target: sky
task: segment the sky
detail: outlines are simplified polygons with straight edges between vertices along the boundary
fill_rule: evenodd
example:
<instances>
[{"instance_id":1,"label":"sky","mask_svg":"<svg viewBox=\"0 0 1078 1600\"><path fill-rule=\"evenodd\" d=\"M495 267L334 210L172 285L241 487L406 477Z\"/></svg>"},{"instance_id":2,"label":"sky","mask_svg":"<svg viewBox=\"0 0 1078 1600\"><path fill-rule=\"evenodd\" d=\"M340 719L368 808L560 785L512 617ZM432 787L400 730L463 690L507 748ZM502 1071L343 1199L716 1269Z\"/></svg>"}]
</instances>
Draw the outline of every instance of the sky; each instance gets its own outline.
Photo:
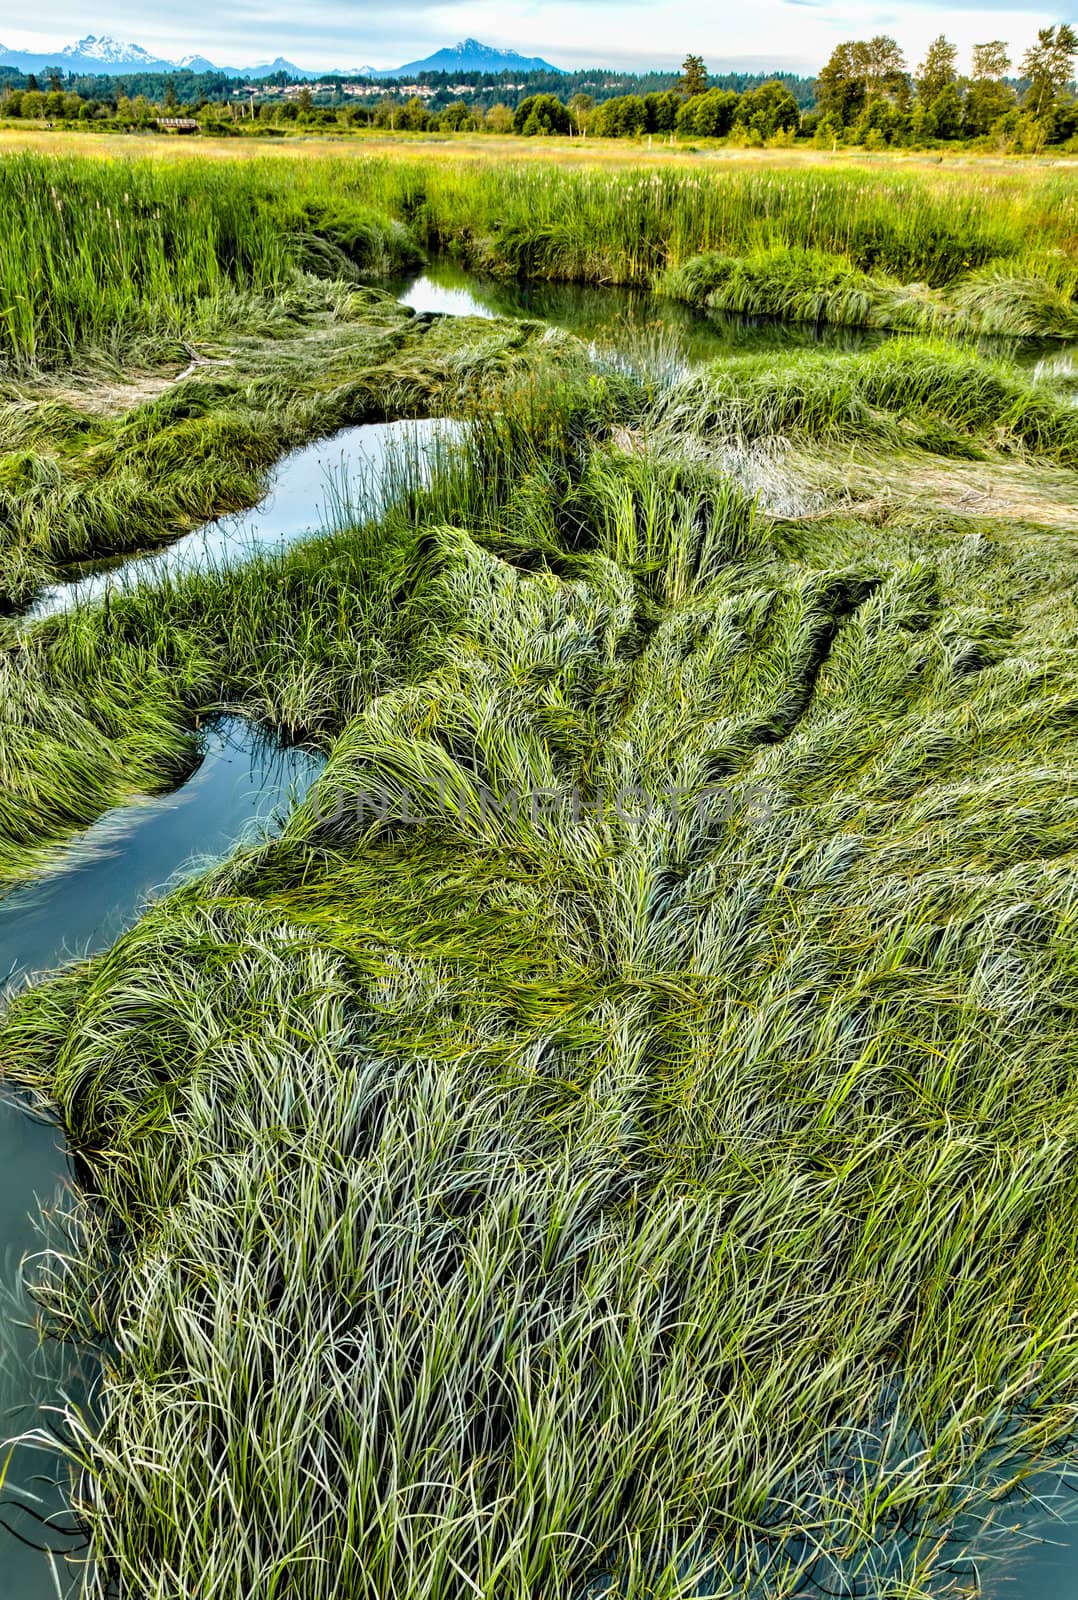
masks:
<instances>
[{"instance_id":1,"label":"sky","mask_svg":"<svg viewBox=\"0 0 1078 1600\"><path fill-rule=\"evenodd\" d=\"M32 30L0 20L0 47L47 52L90 33L112 35L170 59L197 52L220 64L249 65L281 54L305 67L395 66L468 36L567 66L605 65L635 70L676 67L688 51L702 55L711 69L816 71L839 41L886 32L898 39L912 67L919 61L929 41L943 30L966 54L974 43L1002 37L1018 58L1043 25L1078 18L1078 0L1065 0L1058 12L1012 0L951 0L946 9L922 0L754 0L737 5L707 0L481 0L439 3L435 0L325 0L299 8L282 0L170 0L166 6L141 0L85 0L82 5L44 0L34 8Z\"/></svg>"}]
</instances>

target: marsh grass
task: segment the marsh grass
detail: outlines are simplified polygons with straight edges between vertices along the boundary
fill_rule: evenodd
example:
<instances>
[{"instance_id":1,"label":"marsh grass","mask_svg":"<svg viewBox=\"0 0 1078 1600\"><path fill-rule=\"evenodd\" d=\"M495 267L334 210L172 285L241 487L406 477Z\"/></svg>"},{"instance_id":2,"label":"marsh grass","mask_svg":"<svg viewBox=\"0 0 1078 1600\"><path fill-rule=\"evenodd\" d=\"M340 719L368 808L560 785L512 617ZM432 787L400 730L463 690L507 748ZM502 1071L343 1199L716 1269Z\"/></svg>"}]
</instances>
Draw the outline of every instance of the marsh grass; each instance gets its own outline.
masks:
<instances>
[{"instance_id":1,"label":"marsh grass","mask_svg":"<svg viewBox=\"0 0 1078 1600\"><path fill-rule=\"evenodd\" d=\"M419 259L417 247L401 224L355 206L323 227L331 208L326 191L319 200L304 198L301 173L289 184L285 167L268 183L266 170L240 163L226 165L125 163L14 154L0 165L0 363L10 369L58 366L92 349L115 360L172 356L178 342L249 322L266 300L291 286L298 267L332 279L399 271Z\"/></svg>"},{"instance_id":2,"label":"marsh grass","mask_svg":"<svg viewBox=\"0 0 1078 1600\"><path fill-rule=\"evenodd\" d=\"M773 307L769 314L850 316L855 306L913 332L938 331L942 321L1015 337L1067 335L1073 328L1073 296L1078 283L1078 223L1070 180L1031 172L928 175L852 169L606 172L521 162L492 165L444 154L438 161L316 154L306 158L102 160L21 154L4 159L0 193L0 360L11 369L62 365L92 349L114 362L158 361L177 352L178 343L247 323L293 283L297 269L340 280L398 272L417 262L422 247L442 248L492 273L649 287L657 276L714 254L755 263L729 276L726 293L740 304ZM701 268L669 281L699 292ZM910 287L952 288L941 312L938 297Z\"/></svg>"},{"instance_id":3,"label":"marsh grass","mask_svg":"<svg viewBox=\"0 0 1078 1600\"><path fill-rule=\"evenodd\" d=\"M267 324L233 335L219 366L195 371L159 395L117 415L90 414L65 397L28 404L21 396L0 404L0 604L18 605L71 564L151 549L217 516L249 507L263 494L267 472L284 452L352 425L448 411L467 412L516 370L552 361L555 352L540 347L537 327L438 323L414 316L379 291L307 283L303 290L292 290ZM571 367L575 356L565 349L560 358Z\"/></svg>"},{"instance_id":4,"label":"marsh grass","mask_svg":"<svg viewBox=\"0 0 1078 1600\"><path fill-rule=\"evenodd\" d=\"M1073 470L1077 416L1050 384L941 341L899 339L865 356L737 357L685 378L654 345L593 365L578 342L523 328L411 319L347 285L357 258L434 242L498 270L636 283L709 251L736 258L745 283L768 251L816 251L806 293L957 304L980 283L970 318L1062 316L1073 284L1072 196L1059 184L994 178L964 195L926 178L774 173L646 178L364 160L291 169L265 207L290 240L255 251L269 163L221 178L205 205L257 221L233 278L207 257L182 313L210 326L236 293L247 307L225 370L111 420L57 407L4 412L3 504L31 519L13 549L83 550L123 483L213 496L211 462L246 489L287 441L363 416L450 410L469 419L467 442L422 472L401 461L382 516L341 484L331 529L284 552L132 586L0 638L0 882L18 882L53 844L135 790L165 789L190 771L199 722L227 709L326 753L324 777L275 841L248 847L154 906L110 951L20 995L0 1018L0 1058L9 1077L57 1107L86 1179L68 1239L43 1261L36 1287L52 1332L103 1352L99 1413L67 1404L59 1449L88 1544L85 1596L536 1600L858 1592L878 1600L947 1595L1042 1468L1072 1461L1078 1418L1075 952L1076 537L978 518L768 505L760 489L794 458L837 458ZM136 335L157 294L151 228L140 299L104 274L93 313L43 323L19 361L93 337L98 312ZM168 166L176 203L202 167ZM46 164L4 181L44 184Z\"/></svg>"},{"instance_id":5,"label":"marsh grass","mask_svg":"<svg viewBox=\"0 0 1078 1600\"><path fill-rule=\"evenodd\" d=\"M1078 1085L1069 1034L1075 995L1073 539L1026 547L965 522L782 527L705 461L661 461L617 443L632 392L596 375L501 396L431 483L402 488L391 513L234 572L194 575L47 623L21 645L20 679L54 706L92 693L129 730L233 705L329 751L324 779L275 843L247 850L154 909L109 953L22 997L2 1021L0 1046L14 1076L57 1101L90 1180L77 1238L40 1287L57 1330L108 1343L100 1426L69 1410L66 1445L92 1557L87 1594L456 1597L790 1595L851 1583L888 1600L958 1587L954 1564L1041 1463L1067 1456L1075 1429ZM831 430L857 404L933 407L940 351L912 348L842 367L836 393L799 413ZM950 424L993 430L1016 400L993 369L945 405ZM674 783L692 804L622 816L602 795ZM685 411L729 405L713 373ZM536 810L483 804L521 790L545 796ZM771 393L736 414L772 417Z\"/></svg>"},{"instance_id":6,"label":"marsh grass","mask_svg":"<svg viewBox=\"0 0 1078 1600\"><path fill-rule=\"evenodd\" d=\"M962 276L944 292L925 283L908 284L862 273L842 258L811 251L786 249L740 258L713 253L695 257L659 277L658 291L701 308L744 315L927 334L1024 338L1075 338L1078 334L1078 311L1071 296L1040 279L1009 275L998 267Z\"/></svg>"},{"instance_id":7,"label":"marsh grass","mask_svg":"<svg viewBox=\"0 0 1078 1600\"><path fill-rule=\"evenodd\" d=\"M991 450L1045 459L1071 469L1078 463L1078 412L1011 367L940 342L896 338L865 354L831 356L795 354L780 367L764 356L738 357L714 364L665 395L659 414L666 426L716 442L747 443L763 439L798 439L835 445L849 439L880 447L917 448L943 456L973 459Z\"/></svg>"}]
</instances>

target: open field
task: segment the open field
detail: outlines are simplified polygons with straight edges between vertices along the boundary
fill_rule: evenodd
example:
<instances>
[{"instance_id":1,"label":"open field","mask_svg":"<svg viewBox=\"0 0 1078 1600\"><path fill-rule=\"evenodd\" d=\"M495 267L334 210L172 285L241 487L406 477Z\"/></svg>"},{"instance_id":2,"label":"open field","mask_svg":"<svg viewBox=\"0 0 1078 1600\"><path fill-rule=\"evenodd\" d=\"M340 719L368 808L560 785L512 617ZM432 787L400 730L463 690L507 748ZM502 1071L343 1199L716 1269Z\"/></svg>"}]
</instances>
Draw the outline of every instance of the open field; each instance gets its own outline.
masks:
<instances>
[{"instance_id":1,"label":"open field","mask_svg":"<svg viewBox=\"0 0 1078 1600\"><path fill-rule=\"evenodd\" d=\"M282 827L163 895L104 953L36 977L0 1010L4 1074L56 1114L80 1163L66 1234L34 1274L46 1329L101 1360L93 1407L67 1402L50 1450L66 1464L88 1599L661 1600L839 1594L897 1600L989 1593L1028 1488L1073 1460L1078 1427L1078 963L1078 366L1078 187L1043 167L652 156L615 148L500 165L482 148L169 145L65 138L61 162L42 138L0 164L0 278L12 311L0 334L0 884L25 884L110 807L185 783L205 724L226 713L325 757L323 776ZM35 621L17 609L78 562L142 551L258 496L282 453L351 424L443 415L465 425L426 473L402 460L384 514L339 484L323 532L229 565L146 576ZM475 292L459 319L399 301L429 255L448 258ZM588 290L578 318L512 317L509 289L533 278ZM679 327L769 315L705 359L675 342ZM851 347L781 335L792 320L848 331ZM621 285L606 331L586 320Z\"/></svg>"},{"instance_id":2,"label":"open field","mask_svg":"<svg viewBox=\"0 0 1078 1600\"><path fill-rule=\"evenodd\" d=\"M369 156L442 163L449 157L492 164L551 165L635 170L643 166L824 169L847 166L871 172L895 166L927 172L943 169L1012 172L1074 169L1074 157L1050 149L1037 155L1014 155L958 149L928 152L843 149L836 152L810 147L761 149L732 147L707 140L672 146L656 136L652 142L555 136L533 141L487 134L414 135L366 130L337 135L303 131L278 140L245 137L217 138L208 133L193 140L155 133L113 134L38 129L10 124L0 126L0 151L145 160L205 158L238 161L268 157L306 160L316 156Z\"/></svg>"}]
</instances>

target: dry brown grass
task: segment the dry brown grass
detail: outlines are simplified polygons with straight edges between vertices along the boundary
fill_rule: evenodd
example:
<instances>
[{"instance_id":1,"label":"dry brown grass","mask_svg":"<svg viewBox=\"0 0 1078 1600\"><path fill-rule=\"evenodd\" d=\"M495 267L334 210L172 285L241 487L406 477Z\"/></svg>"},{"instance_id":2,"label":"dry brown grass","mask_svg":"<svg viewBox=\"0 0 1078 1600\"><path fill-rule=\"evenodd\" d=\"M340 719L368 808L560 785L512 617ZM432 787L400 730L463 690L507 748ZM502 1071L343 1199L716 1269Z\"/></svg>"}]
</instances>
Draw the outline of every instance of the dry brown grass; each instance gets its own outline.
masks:
<instances>
[{"instance_id":1,"label":"dry brown grass","mask_svg":"<svg viewBox=\"0 0 1078 1600\"><path fill-rule=\"evenodd\" d=\"M352 154L432 161L466 159L485 164L548 163L569 168L705 167L711 169L853 168L866 171L901 168L929 174L973 168L1011 172L1073 166L1074 158L1061 155L1023 156L983 153L829 151L812 148L746 149L702 141L696 146L671 146L658 138L643 141L572 138L529 139L471 134L436 136L378 132L351 132L290 135L283 139L202 136L190 139L160 134L131 135L8 126L0 127L0 155L16 151L122 158L225 158L242 160L271 155L288 159Z\"/></svg>"}]
</instances>

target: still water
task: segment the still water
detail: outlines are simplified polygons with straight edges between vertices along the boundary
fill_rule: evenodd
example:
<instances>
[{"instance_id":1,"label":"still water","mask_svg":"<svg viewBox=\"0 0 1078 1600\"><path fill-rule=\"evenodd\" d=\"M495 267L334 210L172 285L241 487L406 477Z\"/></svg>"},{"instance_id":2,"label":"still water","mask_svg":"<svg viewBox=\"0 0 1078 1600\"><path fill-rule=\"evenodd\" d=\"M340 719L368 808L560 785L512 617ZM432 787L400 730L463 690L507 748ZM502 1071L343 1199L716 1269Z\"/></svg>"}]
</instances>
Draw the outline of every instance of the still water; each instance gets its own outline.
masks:
<instances>
[{"instance_id":1,"label":"still water","mask_svg":"<svg viewBox=\"0 0 1078 1600\"><path fill-rule=\"evenodd\" d=\"M597 358L629 365L640 364L674 377L712 360L736 355L807 351L859 353L873 349L895 336L887 331L793 322L699 309L645 290L487 277L440 257L418 274L398 281L392 288L400 302L419 312L490 319L497 317L538 320L583 339ZM1023 341L983 338L971 341L982 354L1011 362L1069 397L1068 386L1078 392L1078 349L1064 347L1055 341Z\"/></svg>"},{"instance_id":2,"label":"still water","mask_svg":"<svg viewBox=\"0 0 1078 1600\"><path fill-rule=\"evenodd\" d=\"M282 548L333 524L343 496L364 516L379 515L395 485L423 483L449 442L461 435L461 425L446 418L357 425L287 454L274 468L265 498L253 509L212 521L157 551L82 567L71 580L46 588L23 617L26 622L102 599L107 592L192 570L237 564L257 551Z\"/></svg>"},{"instance_id":3,"label":"still water","mask_svg":"<svg viewBox=\"0 0 1078 1600\"><path fill-rule=\"evenodd\" d=\"M401 280L392 288L400 302L417 311L449 315L538 320L583 339L598 354L629 361L640 356L692 366L729 354L818 348L851 351L873 348L889 336L882 332L803 323L787 323L695 309L680 302L645 290L485 277L440 258L413 277Z\"/></svg>"}]
</instances>

